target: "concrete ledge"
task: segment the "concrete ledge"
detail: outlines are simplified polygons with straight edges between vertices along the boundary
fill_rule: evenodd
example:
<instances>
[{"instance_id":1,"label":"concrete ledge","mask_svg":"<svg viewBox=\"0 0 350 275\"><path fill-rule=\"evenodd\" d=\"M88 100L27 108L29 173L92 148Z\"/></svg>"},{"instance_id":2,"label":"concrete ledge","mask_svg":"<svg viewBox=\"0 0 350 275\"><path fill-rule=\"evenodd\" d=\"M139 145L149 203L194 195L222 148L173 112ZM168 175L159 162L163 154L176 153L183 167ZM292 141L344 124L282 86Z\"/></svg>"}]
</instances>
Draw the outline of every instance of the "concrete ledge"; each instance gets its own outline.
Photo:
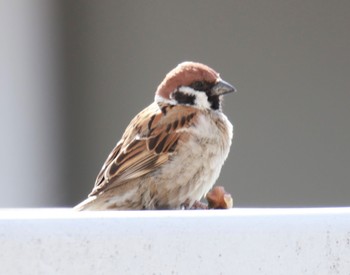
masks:
<instances>
[{"instance_id":1,"label":"concrete ledge","mask_svg":"<svg viewBox=\"0 0 350 275\"><path fill-rule=\"evenodd\" d=\"M319 209L245 209L198 211L141 211L105 212L75 212L69 209L0 209L0 258L1 274L154 274L304 274L350 274L350 208L321 208Z\"/></svg>"}]
</instances>

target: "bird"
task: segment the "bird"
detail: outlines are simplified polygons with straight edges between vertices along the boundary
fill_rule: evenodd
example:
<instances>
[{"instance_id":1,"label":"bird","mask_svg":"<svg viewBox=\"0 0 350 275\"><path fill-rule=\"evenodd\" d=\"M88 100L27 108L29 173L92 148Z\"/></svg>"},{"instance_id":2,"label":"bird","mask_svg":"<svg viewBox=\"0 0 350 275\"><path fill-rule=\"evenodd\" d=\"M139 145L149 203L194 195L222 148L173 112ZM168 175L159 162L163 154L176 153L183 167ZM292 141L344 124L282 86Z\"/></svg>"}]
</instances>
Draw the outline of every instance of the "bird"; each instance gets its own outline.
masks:
<instances>
[{"instance_id":1,"label":"bird","mask_svg":"<svg viewBox=\"0 0 350 275\"><path fill-rule=\"evenodd\" d=\"M133 118L119 141L106 159L97 177L92 191L85 200L73 208L78 211L117 210L163 210L190 209L194 203L199 201L212 187L218 178L222 167L229 153L233 136L233 126L222 110L223 96L236 91L235 87L222 79L217 71L204 64L190 61L186 61L179 64L167 74L156 90L153 103L144 109Z\"/></svg>"}]
</instances>

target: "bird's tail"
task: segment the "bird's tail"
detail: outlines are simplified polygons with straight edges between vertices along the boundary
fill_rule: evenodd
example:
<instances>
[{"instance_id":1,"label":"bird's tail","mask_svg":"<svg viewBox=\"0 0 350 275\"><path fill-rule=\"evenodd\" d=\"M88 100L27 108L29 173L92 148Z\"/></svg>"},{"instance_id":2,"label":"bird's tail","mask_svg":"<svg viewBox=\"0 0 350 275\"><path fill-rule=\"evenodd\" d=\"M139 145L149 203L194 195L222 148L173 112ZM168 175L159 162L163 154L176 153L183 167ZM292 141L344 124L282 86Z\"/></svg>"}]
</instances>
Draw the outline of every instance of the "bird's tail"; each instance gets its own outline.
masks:
<instances>
[{"instance_id":1,"label":"bird's tail","mask_svg":"<svg viewBox=\"0 0 350 275\"><path fill-rule=\"evenodd\" d=\"M96 198L96 196L93 196L89 197L74 207L73 209L77 211L81 211L98 210L95 206L96 206L94 202Z\"/></svg>"}]
</instances>

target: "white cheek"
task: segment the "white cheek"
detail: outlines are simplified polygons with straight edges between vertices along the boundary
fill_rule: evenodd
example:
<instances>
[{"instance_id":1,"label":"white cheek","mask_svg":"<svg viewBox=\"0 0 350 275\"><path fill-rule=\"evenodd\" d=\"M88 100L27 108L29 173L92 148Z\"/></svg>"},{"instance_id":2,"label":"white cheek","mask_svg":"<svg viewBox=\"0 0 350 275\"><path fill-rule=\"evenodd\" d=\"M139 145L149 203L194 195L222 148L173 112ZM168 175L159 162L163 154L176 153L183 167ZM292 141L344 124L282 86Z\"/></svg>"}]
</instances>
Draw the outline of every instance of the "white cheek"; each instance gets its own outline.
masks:
<instances>
[{"instance_id":1,"label":"white cheek","mask_svg":"<svg viewBox=\"0 0 350 275\"><path fill-rule=\"evenodd\" d=\"M196 91L189 87L183 86L179 88L179 92L180 91L186 94L195 96L195 106L199 108L203 108L206 109L210 108L210 103L208 102L208 98L205 92Z\"/></svg>"},{"instance_id":2,"label":"white cheek","mask_svg":"<svg viewBox=\"0 0 350 275\"><path fill-rule=\"evenodd\" d=\"M197 92L196 94L196 98L195 102L196 106L203 108L209 109L210 108L210 104L209 104L207 95L203 92Z\"/></svg>"}]
</instances>

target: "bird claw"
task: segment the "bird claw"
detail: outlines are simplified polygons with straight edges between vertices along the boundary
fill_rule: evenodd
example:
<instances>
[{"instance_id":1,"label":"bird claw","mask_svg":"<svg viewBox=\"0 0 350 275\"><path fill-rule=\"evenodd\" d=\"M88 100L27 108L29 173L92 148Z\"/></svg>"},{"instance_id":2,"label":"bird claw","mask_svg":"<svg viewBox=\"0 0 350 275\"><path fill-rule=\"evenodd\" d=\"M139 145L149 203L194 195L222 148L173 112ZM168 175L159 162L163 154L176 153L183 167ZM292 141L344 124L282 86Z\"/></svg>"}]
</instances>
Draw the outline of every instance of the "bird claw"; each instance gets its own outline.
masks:
<instances>
[{"instance_id":1,"label":"bird claw","mask_svg":"<svg viewBox=\"0 0 350 275\"><path fill-rule=\"evenodd\" d=\"M208 209L208 205L199 201L195 201L191 207L190 209L193 210L204 210Z\"/></svg>"}]
</instances>

